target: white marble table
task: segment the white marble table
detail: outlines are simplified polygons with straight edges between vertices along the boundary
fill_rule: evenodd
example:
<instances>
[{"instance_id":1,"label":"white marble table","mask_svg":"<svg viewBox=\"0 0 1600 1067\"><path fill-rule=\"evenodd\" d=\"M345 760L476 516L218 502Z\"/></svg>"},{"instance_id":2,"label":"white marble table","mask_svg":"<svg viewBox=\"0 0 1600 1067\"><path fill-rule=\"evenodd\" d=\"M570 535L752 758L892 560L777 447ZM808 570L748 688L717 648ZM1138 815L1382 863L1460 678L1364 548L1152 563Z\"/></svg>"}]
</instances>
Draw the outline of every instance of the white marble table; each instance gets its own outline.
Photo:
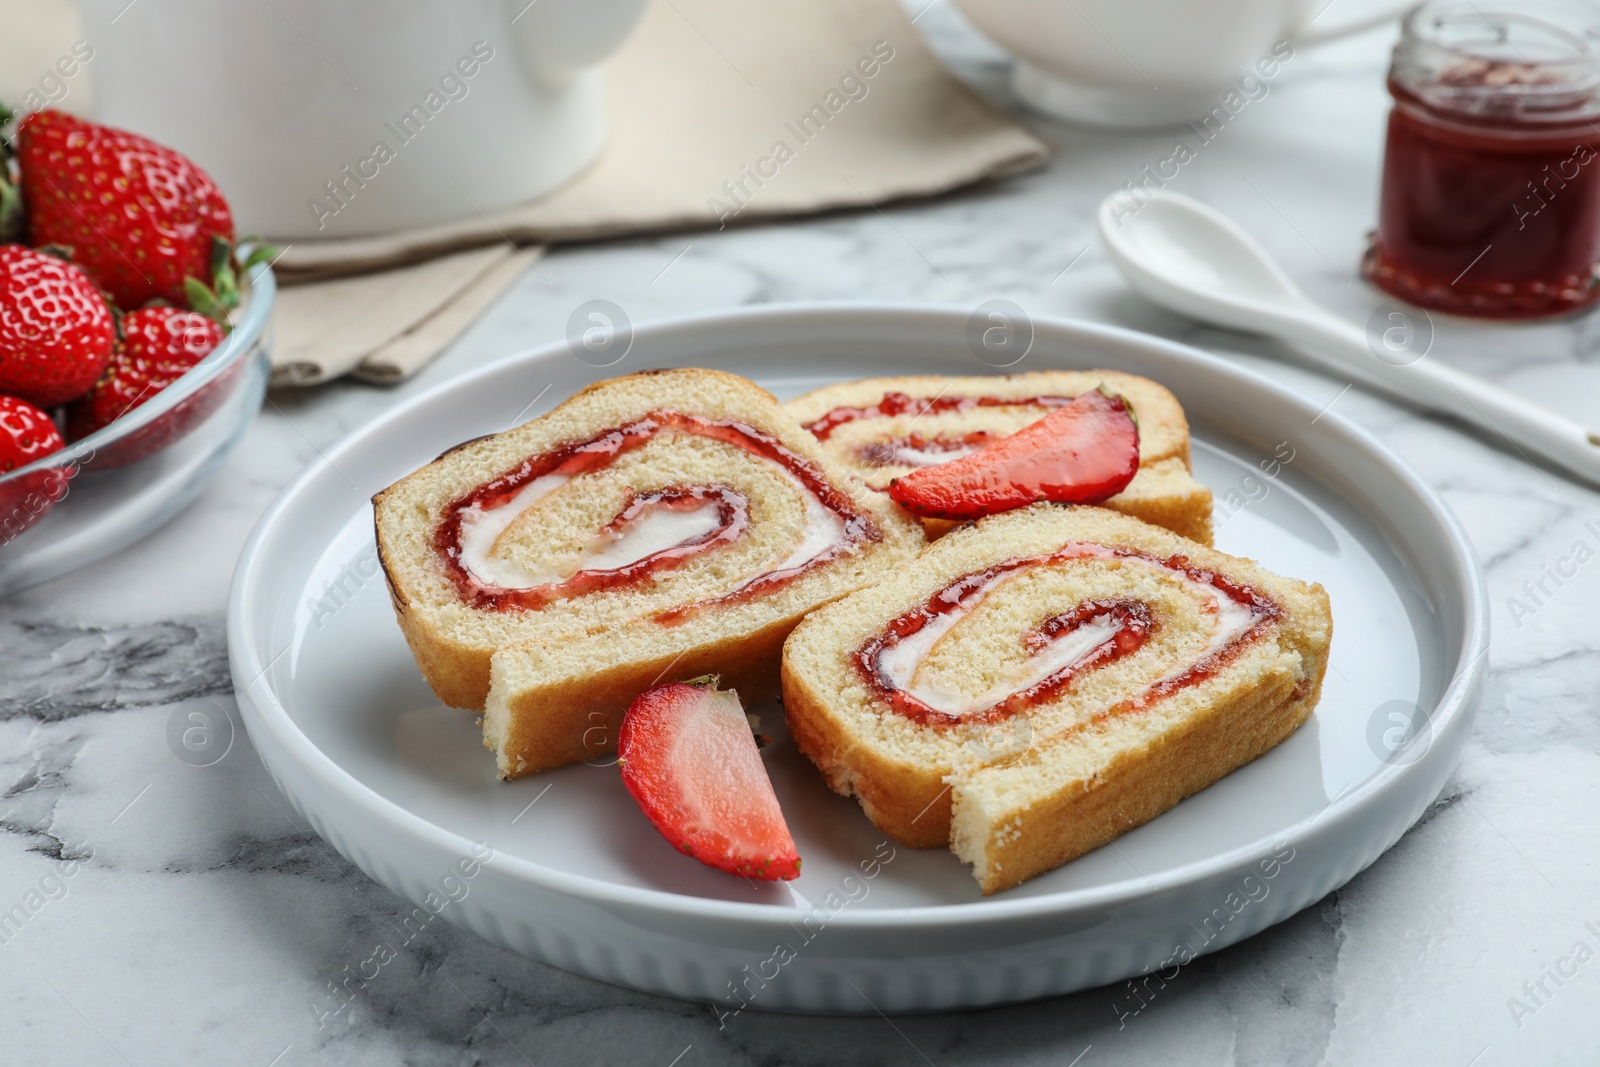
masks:
<instances>
[{"instance_id":1,"label":"white marble table","mask_svg":"<svg viewBox=\"0 0 1600 1067\"><path fill-rule=\"evenodd\" d=\"M556 251L418 380L390 392L350 384L276 395L218 482L173 525L118 556L0 605L0 910L31 901L28 921L0 937L0 1063L468 1064L1075 1064L1518 1064L1596 1062L1600 1048L1600 642L1600 498L1484 440L1299 367L1281 349L1174 319L1131 296L1091 238L1091 214L1100 197L1171 153L1175 135L1117 136L1036 125L1061 151L1049 170L945 200L779 225ZM615 989L518 958L441 923L403 952L344 1014L320 1029L314 1006L402 905L292 817L243 736L217 765L198 769L175 760L164 738L174 705L201 696L232 706L223 637L224 600L237 551L265 504L318 451L381 410L462 370L559 335L572 308L595 296L617 301L635 321L680 312L807 298L885 298L969 306L1003 296L1033 311L1118 323L1201 345L1285 382L1372 429L1436 485L1465 522L1487 569L1495 616L1491 682L1463 761L1438 803L1393 850L1341 891L1257 938L1199 961L1133 1017L1118 986L1039 1003L939 1017L800 1018L746 1012L720 1033L709 1008ZM1315 297L1360 321L1378 301L1354 270L1374 210L1388 30L1302 54L1170 183L1241 219ZM1441 326L1436 350L1443 358L1592 420L1600 409L1600 318L1510 329ZM1006 103L1001 60L941 4L918 23L974 84ZM1555 567L1571 573L1531 602L1529 588Z\"/></svg>"}]
</instances>

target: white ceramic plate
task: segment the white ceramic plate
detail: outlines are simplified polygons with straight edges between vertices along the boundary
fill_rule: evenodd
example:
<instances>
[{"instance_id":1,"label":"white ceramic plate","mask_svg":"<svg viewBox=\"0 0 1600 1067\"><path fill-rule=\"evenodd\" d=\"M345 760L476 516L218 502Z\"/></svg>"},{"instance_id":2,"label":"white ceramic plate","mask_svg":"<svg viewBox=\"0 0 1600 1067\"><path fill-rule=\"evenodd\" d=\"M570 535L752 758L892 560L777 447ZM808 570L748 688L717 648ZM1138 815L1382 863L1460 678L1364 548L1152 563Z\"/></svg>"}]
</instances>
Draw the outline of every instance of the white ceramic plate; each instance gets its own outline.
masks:
<instances>
[{"instance_id":1,"label":"white ceramic plate","mask_svg":"<svg viewBox=\"0 0 1600 1067\"><path fill-rule=\"evenodd\" d=\"M627 370L696 364L744 373L784 396L848 377L900 373L992 373L969 345L966 312L919 307L830 305L771 308L684 319L638 328L623 362L601 370L557 343L443 385L352 435L286 490L257 526L237 569L229 613L230 658L241 710L257 750L287 797L337 849L390 889L501 946L606 981L740 1009L855 1011L928 1010L1042 997L1176 965L1279 922L1349 880L1395 841L1437 794L1467 734L1487 641L1485 593L1465 536L1436 496L1367 433L1274 384L1203 353L1128 331L1060 320L1035 321L1033 347L1015 369L1111 367L1151 376L1176 392L1193 423L1195 471L1218 495L1218 546L1328 588L1336 625L1330 670L1316 715L1284 745L1114 844L987 900L953 854L888 845L851 800L833 795L785 735L778 707L758 707L774 782L805 863L796 883L755 885L703 867L671 849L639 814L607 759L501 784L471 715L439 706L419 675L393 618L375 558L368 496L459 442L540 414L588 382ZM1270 480L1259 464L1291 449L1294 457Z\"/></svg>"}]
</instances>

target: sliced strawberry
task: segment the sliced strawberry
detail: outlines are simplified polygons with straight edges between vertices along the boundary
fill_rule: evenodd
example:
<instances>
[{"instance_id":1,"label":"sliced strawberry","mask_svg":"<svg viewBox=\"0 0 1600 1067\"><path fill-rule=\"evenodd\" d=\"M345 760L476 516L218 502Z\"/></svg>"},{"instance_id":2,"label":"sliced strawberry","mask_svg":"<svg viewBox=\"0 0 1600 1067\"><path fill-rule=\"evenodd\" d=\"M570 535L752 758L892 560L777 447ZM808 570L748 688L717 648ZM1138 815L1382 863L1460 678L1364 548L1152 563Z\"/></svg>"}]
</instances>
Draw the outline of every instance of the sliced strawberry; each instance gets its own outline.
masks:
<instances>
[{"instance_id":1,"label":"sliced strawberry","mask_svg":"<svg viewBox=\"0 0 1600 1067\"><path fill-rule=\"evenodd\" d=\"M1139 442L1136 424L1124 399L1097 390L1083 394L1039 420L968 455L942 465L924 468L890 482L889 494L907 509L923 517L962 520L973 519L1043 501L1084 504L1101 502L1124 489L1139 469Z\"/></svg>"},{"instance_id":2,"label":"sliced strawberry","mask_svg":"<svg viewBox=\"0 0 1600 1067\"><path fill-rule=\"evenodd\" d=\"M799 876L800 861L736 692L716 690L714 678L706 684L675 682L639 694L626 712L617 740L624 784L656 829L678 850L706 864L731 873L766 880L793 879Z\"/></svg>"}]
</instances>

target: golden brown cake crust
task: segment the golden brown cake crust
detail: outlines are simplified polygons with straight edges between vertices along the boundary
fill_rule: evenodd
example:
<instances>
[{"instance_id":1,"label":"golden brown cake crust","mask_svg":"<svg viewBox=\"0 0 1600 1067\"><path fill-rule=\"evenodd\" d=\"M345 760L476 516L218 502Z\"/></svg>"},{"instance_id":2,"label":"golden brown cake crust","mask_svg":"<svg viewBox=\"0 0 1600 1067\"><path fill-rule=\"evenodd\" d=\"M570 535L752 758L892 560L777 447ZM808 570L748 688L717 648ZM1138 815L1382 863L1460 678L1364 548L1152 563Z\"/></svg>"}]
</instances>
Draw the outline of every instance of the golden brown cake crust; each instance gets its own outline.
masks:
<instances>
[{"instance_id":1,"label":"golden brown cake crust","mask_svg":"<svg viewBox=\"0 0 1600 1067\"><path fill-rule=\"evenodd\" d=\"M845 726L831 714L828 696L816 689L802 673L783 670L782 690L786 721L798 748L814 763L834 793L856 797L873 824L900 843L915 848L946 847L949 842L951 803L943 769L892 757L873 747L855 744Z\"/></svg>"},{"instance_id":2,"label":"golden brown cake crust","mask_svg":"<svg viewBox=\"0 0 1600 1067\"><path fill-rule=\"evenodd\" d=\"M658 685L716 674L721 689L735 689L746 705L776 695L781 647L794 623L782 621L757 632L713 642L684 654L614 662L597 667L593 672L554 681L537 689L520 690L508 700L509 728L502 744L485 746L498 749L500 775L505 780L613 752L623 714L636 695Z\"/></svg>"},{"instance_id":3,"label":"golden brown cake crust","mask_svg":"<svg viewBox=\"0 0 1600 1067\"><path fill-rule=\"evenodd\" d=\"M782 640L806 612L909 560L925 542L919 525L890 501L855 482L758 385L722 371L688 369L627 376L590 385L540 419L460 446L373 497L379 556L400 628L427 683L448 705L485 711L486 742L499 753L502 775L514 776L609 751L620 716L635 695L657 682L715 672L749 699L775 692ZM728 601L669 625L651 620L652 615L726 589L725 569L789 551L796 521L804 520L808 508L778 467L720 440L688 434L651 440L624 457L637 465L611 476L624 501L642 489L677 484L733 484L743 477L752 516L765 515L737 539L657 579L616 591L604 590L534 609L481 610L460 596L434 544L435 532L451 502L538 454L591 437L663 408L753 427L814 468L877 532L841 556L757 596ZM598 500L593 482L585 481L567 500ZM545 544L540 518L529 529L527 545ZM548 529L587 530L595 527L571 523Z\"/></svg>"},{"instance_id":4,"label":"golden brown cake crust","mask_svg":"<svg viewBox=\"0 0 1600 1067\"><path fill-rule=\"evenodd\" d=\"M1326 592L1142 523L1097 509L1038 505L969 526L930 546L913 569L886 584L851 595L806 619L786 643L783 664L784 710L797 746L815 763L834 791L858 797L870 821L897 840L914 847L949 845L970 864L985 894L1007 888L1091 850L1157 815L1282 742L1309 716L1320 695L1332 625ZM1283 609L1270 631L1207 682L1159 701L1150 712L1092 720L1063 734L1043 733L1016 762L969 759L960 732L928 749L915 747L944 727L912 727L865 686L851 657L863 639L945 582L993 563L1072 539L1139 549L1161 558L1179 554L1266 593ZM1109 748L1110 756L1092 756L1093 772L1060 772L1056 763L1067 736L1083 736L1079 752Z\"/></svg>"},{"instance_id":5,"label":"golden brown cake crust","mask_svg":"<svg viewBox=\"0 0 1600 1067\"><path fill-rule=\"evenodd\" d=\"M1023 813L1015 838L1000 847L980 881L980 890L987 895L1016 885L1078 857L1147 822L1282 743L1308 719L1320 696L1321 676L1306 695L1295 700L1293 685L1285 680L1267 688L1255 699L1218 709L1211 721L1199 722L1172 743L1128 751L1107 767L1104 775L1033 806Z\"/></svg>"}]
</instances>

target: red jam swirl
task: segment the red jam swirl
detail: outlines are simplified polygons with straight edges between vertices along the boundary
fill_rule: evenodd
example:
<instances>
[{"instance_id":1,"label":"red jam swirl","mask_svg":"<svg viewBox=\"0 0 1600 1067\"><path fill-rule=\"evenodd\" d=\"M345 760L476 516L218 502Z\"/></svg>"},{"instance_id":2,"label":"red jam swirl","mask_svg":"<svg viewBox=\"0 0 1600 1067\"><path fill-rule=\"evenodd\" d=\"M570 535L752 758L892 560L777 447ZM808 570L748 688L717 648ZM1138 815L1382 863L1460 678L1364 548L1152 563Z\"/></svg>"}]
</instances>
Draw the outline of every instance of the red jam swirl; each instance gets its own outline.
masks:
<instances>
[{"instance_id":1,"label":"red jam swirl","mask_svg":"<svg viewBox=\"0 0 1600 1067\"><path fill-rule=\"evenodd\" d=\"M1005 577L1023 569L1084 558L1136 559L1186 575L1191 580L1214 588L1250 611L1255 620L1248 631L1176 674L1160 680L1135 697L1119 703L1093 717L1092 722L1143 709L1161 699L1214 676L1282 614L1277 605L1258 591L1194 564L1181 554L1162 560L1129 549L1073 541L1054 553L1009 559L983 570L963 575L933 594L924 605L901 614L855 652L854 661L866 684L895 712L922 725L947 726L969 723L991 724L1053 699L1087 671L1108 665L1139 650L1157 626L1147 603L1128 599L1088 601L1047 619L1021 637L1026 650L1031 654L1091 623L1107 619L1116 623L1116 632L1085 655L1039 681L969 715L953 716L934 708L894 683L882 663L885 653L942 615L969 610Z\"/></svg>"},{"instance_id":2,"label":"red jam swirl","mask_svg":"<svg viewBox=\"0 0 1600 1067\"><path fill-rule=\"evenodd\" d=\"M572 477L606 468L624 454L644 445L663 431L715 438L780 466L842 522L843 534L829 549L799 566L766 572L727 594L657 614L657 621L672 625L705 606L750 598L765 593L882 535L876 524L810 462L764 431L734 420L716 421L663 408L584 441L567 444L530 457L510 471L474 489L447 505L434 537L435 548L461 597L480 610L538 609L557 599L641 585L665 569L675 568L699 554L737 540L748 528L748 500L736 491L718 486L678 487L634 496L601 533L614 533L653 506L692 510L715 496L719 510L718 526L703 537L653 553L625 567L579 572L560 582L526 588L505 588L480 581L461 561L463 515L474 507L485 512L507 504L528 484L549 474Z\"/></svg>"},{"instance_id":3,"label":"red jam swirl","mask_svg":"<svg viewBox=\"0 0 1600 1067\"><path fill-rule=\"evenodd\" d=\"M677 567L705 551L736 541L748 527L749 500L743 494L723 486L670 487L645 494L633 493L617 516L599 531L601 537L619 535L652 510L695 511L714 500L718 513L717 526L703 535L649 554L621 567L579 570L561 581L506 592L516 594L520 607L537 608L554 601L622 587L645 580L657 573Z\"/></svg>"},{"instance_id":4,"label":"red jam swirl","mask_svg":"<svg viewBox=\"0 0 1600 1067\"><path fill-rule=\"evenodd\" d=\"M1084 626L1102 619L1110 619L1118 623L1118 633L1105 643L1118 646L1118 656L1129 654L1141 647L1155 625L1148 608L1143 602L1126 599L1087 601L1069 610L1050 617L1022 636L1022 645L1029 654L1036 654L1052 643ZM1073 670L1083 670L1086 664L1078 663Z\"/></svg>"},{"instance_id":5,"label":"red jam swirl","mask_svg":"<svg viewBox=\"0 0 1600 1067\"><path fill-rule=\"evenodd\" d=\"M1051 699L1064 690L1081 674L1117 661L1139 650L1154 630L1155 624L1148 606L1142 602L1124 599L1086 602L1069 611L1052 617L1039 627L1022 636L1024 647L1031 653L1040 652L1051 643L1072 634L1082 627L1103 620L1111 620L1116 626L1113 635L1086 655L1038 682L1014 693L979 714L977 721L986 722L1001 720Z\"/></svg>"},{"instance_id":6,"label":"red jam swirl","mask_svg":"<svg viewBox=\"0 0 1600 1067\"><path fill-rule=\"evenodd\" d=\"M1028 407L1057 408L1069 404L1075 398L1060 396L1040 396L1021 398L946 396L919 398L897 391L890 391L871 407L843 406L833 409L804 427L820 440L826 440L837 427L856 420L905 415L918 416L970 410L983 407Z\"/></svg>"},{"instance_id":7,"label":"red jam swirl","mask_svg":"<svg viewBox=\"0 0 1600 1067\"><path fill-rule=\"evenodd\" d=\"M1215 572L1194 566L1186 556L1176 555L1163 562L1133 552L1120 553L1136 557L1185 574L1193 581L1212 586L1235 602L1249 609L1255 620L1250 629L1226 645L1201 658L1179 673L1158 681L1137 697L1114 706L1096 717L1095 722L1122 712L1142 710L1163 698L1210 679L1234 659L1244 647L1264 633L1270 623L1281 617L1282 611L1275 602L1250 586L1238 584Z\"/></svg>"},{"instance_id":8,"label":"red jam swirl","mask_svg":"<svg viewBox=\"0 0 1600 1067\"><path fill-rule=\"evenodd\" d=\"M966 452L984 447L1001 435L979 429L962 435L939 435L929 438L916 434L879 442L871 442L861 446L857 454L863 462L875 466L909 465L914 466L935 465L919 459L907 459L905 452L914 452L932 455Z\"/></svg>"}]
</instances>

